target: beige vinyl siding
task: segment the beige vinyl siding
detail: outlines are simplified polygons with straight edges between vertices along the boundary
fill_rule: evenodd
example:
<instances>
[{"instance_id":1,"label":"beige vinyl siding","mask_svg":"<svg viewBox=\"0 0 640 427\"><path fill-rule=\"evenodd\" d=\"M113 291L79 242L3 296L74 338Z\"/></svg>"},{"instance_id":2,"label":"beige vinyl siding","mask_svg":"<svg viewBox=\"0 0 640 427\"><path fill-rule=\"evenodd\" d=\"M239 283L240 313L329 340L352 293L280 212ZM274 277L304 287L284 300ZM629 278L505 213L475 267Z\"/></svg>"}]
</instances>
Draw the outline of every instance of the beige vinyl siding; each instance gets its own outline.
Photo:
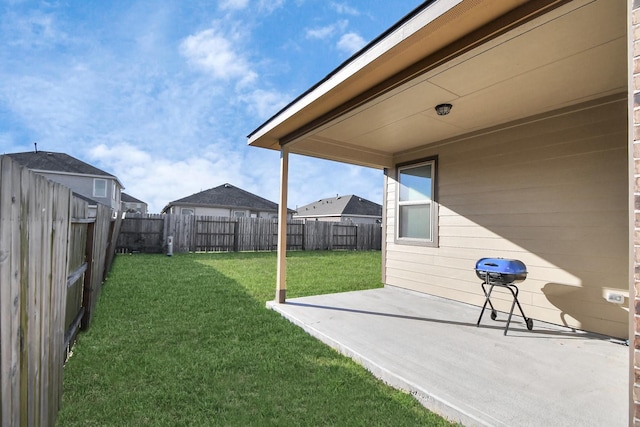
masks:
<instances>
[{"instance_id":1,"label":"beige vinyl siding","mask_svg":"<svg viewBox=\"0 0 640 427\"><path fill-rule=\"evenodd\" d=\"M537 117L477 135L431 147L398 157L398 162L438 155L439 246L435 248L394 244L396 217L395 207L396 191L395 171L390 171L387 187L387 212L385 283L478 305L484 302L480 281L474 273L475 262L482 257L518 258L528 266L529 276L520 286L520 301L527 315L532 318L623 338L627 337L627 304L617 305L604 300L605 291L612 290L628 296L628 226L626 102L609 99L542 117ZM498 310L509 310L511 295L502 291L496 298ZM476 318L459 320L475 326Z\"/></svg>"}]
</instances>

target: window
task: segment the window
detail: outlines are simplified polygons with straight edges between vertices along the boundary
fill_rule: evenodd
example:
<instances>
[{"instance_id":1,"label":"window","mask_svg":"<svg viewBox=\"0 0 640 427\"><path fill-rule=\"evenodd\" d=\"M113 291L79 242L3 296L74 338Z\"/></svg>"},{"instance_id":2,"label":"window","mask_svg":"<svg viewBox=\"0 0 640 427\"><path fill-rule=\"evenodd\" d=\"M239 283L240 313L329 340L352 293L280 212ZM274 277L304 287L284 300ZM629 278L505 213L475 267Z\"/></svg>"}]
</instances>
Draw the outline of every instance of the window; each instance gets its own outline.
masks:
<instances>
[{"instance_id":1,"label":"window","mask_svg":"<svg viewBox=\"0 0 640 427\"><path fill-rule=\"evenodd\" d=\"M106 198L107 196L107 181L104 179L94 179L93 182L93 196L96 197Z\"/></svg>"},{"instance_id":2,"label":"window","mask_svg":"<svg viewBox=\"0 0 640 427\"><path fill-rule=\"evenodd\" d=\"M246 216L246 212L244 211L234 211L233 214L234 217L239 218L244 218Z\"/></svg>"},{"instance_id":3,"label":"window","mask_svg":"<svg viewBox=\"0 0 640 427\"><path fill-rule=\"evenodd\" d=\"M184 215L194 215L194 209L186 208L181 208L181 214Z\"/></svg>"},{"instance_id":4,"label":"window","mask_svg":"<svg viewBox=\"0 0 640 427\"><path fill-rule=\"evenodd\" d=\"M397 217L397 241L405 243L435 245L437 240L436 232L437 228L436 224L437 218L434 194L435 190L435 177L436 159L419 163L398 167Z\"/></svg>"}]
</instances>

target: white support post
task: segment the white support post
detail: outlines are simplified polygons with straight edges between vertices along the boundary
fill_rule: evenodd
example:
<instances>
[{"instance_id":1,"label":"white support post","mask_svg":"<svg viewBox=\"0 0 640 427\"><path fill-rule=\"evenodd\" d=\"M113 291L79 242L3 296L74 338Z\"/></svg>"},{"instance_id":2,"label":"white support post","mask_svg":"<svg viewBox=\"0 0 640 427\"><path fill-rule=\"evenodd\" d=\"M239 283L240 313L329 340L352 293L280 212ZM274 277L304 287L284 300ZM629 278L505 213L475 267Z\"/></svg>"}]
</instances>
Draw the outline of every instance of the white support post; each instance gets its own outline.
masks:
<instances>
[{"instance_id":1,"label":"white support post","mask_svg":"<svg viewBox=\"0 0 640 427\"><path fill-rule=\"evenodd\" d=\"M277 257L277 280L275 301L278 303L284 303L286 300L286 261L287 239L287 207L288 185L288 157L289 153L286 146L281 146L281 170L279 210L278 221L278 234Z\"/></svg>"}]
</instances>

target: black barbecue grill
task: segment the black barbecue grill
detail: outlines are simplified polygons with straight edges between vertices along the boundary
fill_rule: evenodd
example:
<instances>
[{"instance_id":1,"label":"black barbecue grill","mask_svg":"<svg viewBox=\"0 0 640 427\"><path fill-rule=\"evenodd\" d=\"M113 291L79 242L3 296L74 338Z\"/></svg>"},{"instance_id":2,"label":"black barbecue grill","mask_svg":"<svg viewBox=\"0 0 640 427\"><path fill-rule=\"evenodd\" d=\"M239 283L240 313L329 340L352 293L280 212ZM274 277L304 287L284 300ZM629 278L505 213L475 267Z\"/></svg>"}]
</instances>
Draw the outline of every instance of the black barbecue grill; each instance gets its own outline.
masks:
<instances>
[{"instance_id":1,"label":"black barbecue grill","mask_svg":"<svg viewBox=\"0 0 640 427\"><path fill-rule=\"evenodd\" d=\"M518 287L515 285L525 280L527 276L527 272L525 264L518 260L498 258L483 258L477 261L475 269L477 277L484 281L481 284L485 298L485 302L477 322L477 326L479 326L485 309L489 305L491 309L491 319L496 321L497 313L492 303L490 297L495 286L503 287L509 290L514 298L504 332L506 336L509 327L515 306L517 305L526 324L528 330L532 330L533 326L533 320L526 317L518 300Z\"/></svg>"}]
</instances>

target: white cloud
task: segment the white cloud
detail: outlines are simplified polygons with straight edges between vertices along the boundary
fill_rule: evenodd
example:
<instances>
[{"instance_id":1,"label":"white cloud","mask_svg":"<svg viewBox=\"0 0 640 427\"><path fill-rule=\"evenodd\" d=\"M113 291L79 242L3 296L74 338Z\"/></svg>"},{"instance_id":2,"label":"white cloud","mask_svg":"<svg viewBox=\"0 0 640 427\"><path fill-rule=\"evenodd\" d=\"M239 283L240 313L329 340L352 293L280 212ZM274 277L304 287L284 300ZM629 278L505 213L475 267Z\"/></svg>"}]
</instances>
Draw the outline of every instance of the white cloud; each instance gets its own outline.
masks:
<instances>
[{"instance_id":1,"label":"white cloud","mask_svg":"<svg viewBox=\"0 0 640 427\"><path fill-rule=\"evenodd\" d=\"M247 103L249 111L255 114L263 120L270 117L286 105L291 99L291 97L278 92L259 89L241 97L242 100Z\"/></svg>"},{"instance_id":2,"label":"white cloud","mask_svg":"<svg viewBox=\"0 0 640 427\"><path fill-rule=\"evenodd\" d=\"M68 36L58 28L55 15L39 11L33 11L27 15L21 16L11 13L6 14L2 19L2 24L8 31L10 38L7 44L26 47L38 47L47 46L67 40Z\"/></svg>"},{"instance_id":3,"label":"white cloud","mask_svg":"<svg viewBox=\"0 0 640 427\"><path fill-rule=\"evenodd\" d=\"M256 3L255 9L263 14L269 14L273 12L284 5L285 0L258 0ZM223 11L237 11L244 10L248 8L251 0L221 0L219 3L218 8Z\"/></svg>"},{"instance_id":4,"label":"white cloud","mask_svg":"<svg viewBox=\"0 0 640 427\"><path fill-rule=\"evenodd\" d=\"M249 2L249 0L224 0L219 3L219 8L222 10L239 10L244 9L248 6Z\"/></svg>"},{"instance_id":5,"label":"white cloud","mask_svg":"<svg viewBox=\"0 0 640 427\"><path fill-rule=\"evenodd\" d=\"M330 7L340 14L344 14L356 16L360 15L360 12L356 9L344 3L331 2Z\"/></svg>"},{"instance_id":6,"label":"white cloud","mask_svg":"<svg viewBox=\"0 0 640 427\"><path fill-rule=\"evenodd\" d=\"M258 9L263 13L269 13L269 14L273 12L277 9L283 6L285 2L285 0L260 0L258 3Z\"/></svg>"},{"instance_id":7,"label":"white cloud","mask_svg":"<svg viewBox=\"0 0 640 427\"><path fill-rule=\"evenodd\" d=\"M150 213L158 213L169 202L228 182L239 187L247 186L251 181L243 170L241 155L223 144L205 147L199 156L191 156L178 160L163 158L159 152L151 153L124 142L110 146L102 143L89 150L88 157L93 164L118 177L125 187L125 192L148 203Z\"/></svg>"},{"instance_id":8,"label":"white cloud","mask_svg":"<svg viewBox=\"0 0 640 427\"><path fill-rule=\"evenodd\" d=\"M343 35L337 43L337 47L348 54L353 54L359 50L366 45L366 41L357 33L350 32Z\"/></svg>"},{"instance_id":9,"label":"white cloud","mask_svg":"<svg viewBox=\"0 0 640 427\"><path fill-rule=\"evenodd\" d=\"M344 30L348 25L348 20L342 20L332 24L322 27L310 29L306 29L306 37L310 39L318 39L323 40L331 37L335 34Z\"/></svg>"},{"instance_id":10,"label":"white cloud","mask_svg":"<svg viewBox=\"0 0 640 427\"><path fill-rule=\"evenodd\" d=\"M217 79L225 80L236 79L246 84L255 80L258 77L241 51L236 50L241 38L239 34L233 33L227 35L223 34L215 28L211 28L185 38L180 45L180 52L190 63L207 72Z\"/></svg>"},{"instance_id":11,"label":"white cloud","mask_svg":"<svg viewBox=\"0 0 640 427\"><path fill-rule=\"evenodd\" d=\"M110 146L104 143L100 143L89 150L89 154L94 160L98 160L116 166L123 164L148 164L152 157L146 152L136 147L126 143L122 143Z\"/></svg>"}]
</instances>

